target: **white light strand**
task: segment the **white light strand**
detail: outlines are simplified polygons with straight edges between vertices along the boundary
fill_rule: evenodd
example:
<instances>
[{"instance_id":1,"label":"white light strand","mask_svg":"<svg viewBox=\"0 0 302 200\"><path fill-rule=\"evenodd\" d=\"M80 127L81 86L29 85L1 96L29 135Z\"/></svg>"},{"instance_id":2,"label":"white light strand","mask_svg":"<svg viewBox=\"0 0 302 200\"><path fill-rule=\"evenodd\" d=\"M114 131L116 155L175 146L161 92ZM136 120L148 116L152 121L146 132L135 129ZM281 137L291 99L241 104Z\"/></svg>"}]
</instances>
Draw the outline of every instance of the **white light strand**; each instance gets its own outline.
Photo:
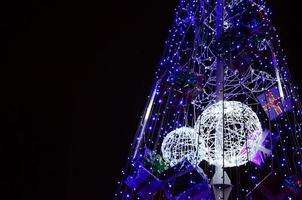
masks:
<instances>
[{"instance_id":1,"label":"white light strand","mask_svg":"<svg viewBox=\"0 0 302 200\"><path fill-rule=\"evenodd\" d=\"M214 104L207 108L196 121L195 128L196 132L200 135L203 146L200 145L200 151L202 151L204 155L204 160L208 161L211 164L217 166L231 167L243 165L253 158L257 152L261 138L262 130L260 122L255 112L245 104L235 101L224 101L223 105L221 100L220 102Z\"/></svg>"},{"instance_id":2,"label":"white light strand","mask_svg":"<svg viewBox=\"0 0 302 200\"><path fill-rule=\"evenodd\" d=\"M193 128L183 127L170 132L164 139L161 148L162 153L163 157L166 161L170 163L171 166L174 166L179 163L185 159L189 161L193 164L199 164L202 159L203 156L200 154L203 153L199 151L199 137L198 135Z\"/></svg>"}]
</instances>

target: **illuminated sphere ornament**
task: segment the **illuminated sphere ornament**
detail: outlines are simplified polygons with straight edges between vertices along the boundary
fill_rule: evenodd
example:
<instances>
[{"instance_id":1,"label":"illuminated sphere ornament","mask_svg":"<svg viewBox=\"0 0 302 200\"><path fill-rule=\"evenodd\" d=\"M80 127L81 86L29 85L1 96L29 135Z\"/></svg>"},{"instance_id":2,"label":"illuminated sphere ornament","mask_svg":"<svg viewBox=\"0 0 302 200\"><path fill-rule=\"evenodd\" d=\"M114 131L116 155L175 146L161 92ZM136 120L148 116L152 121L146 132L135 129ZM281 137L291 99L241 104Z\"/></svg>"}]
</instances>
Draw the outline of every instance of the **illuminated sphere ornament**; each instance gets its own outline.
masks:
<instances>
[{"instance_id":1,"label":"illuminated sphere ornament","mask_svg":"<svg viewBox=\"0 0 302 200\"><path fill-rule=\"evenodd\" d=\"M204 154L203 159L207 161L212 165L223 167L233 167L242 165L253 159L257 152L258 151L261 140L262 131L261 124L255 112L249 107L241 102L235 101L221 101L207 107L198 118L195 125L195 130L200 136L204 146L201 146L201 150Z\"/></svg>"},{"instance_id":2,"label":"illuminated sphere ornament","mask_svg":"<svg viewBox=\"0 0 302 200\"><path fill-rule=\"evenodd\" d=\"M193 128L183 127L180 128L175 130L167 134L162 143L161 149L164 160L168 161L170 165L170 166L174 166L179 163L185 159L189 161L193 164L199 164L202 156L200 156L198 140L199 136L198 135Z\"/></svg>"}]
</instances>

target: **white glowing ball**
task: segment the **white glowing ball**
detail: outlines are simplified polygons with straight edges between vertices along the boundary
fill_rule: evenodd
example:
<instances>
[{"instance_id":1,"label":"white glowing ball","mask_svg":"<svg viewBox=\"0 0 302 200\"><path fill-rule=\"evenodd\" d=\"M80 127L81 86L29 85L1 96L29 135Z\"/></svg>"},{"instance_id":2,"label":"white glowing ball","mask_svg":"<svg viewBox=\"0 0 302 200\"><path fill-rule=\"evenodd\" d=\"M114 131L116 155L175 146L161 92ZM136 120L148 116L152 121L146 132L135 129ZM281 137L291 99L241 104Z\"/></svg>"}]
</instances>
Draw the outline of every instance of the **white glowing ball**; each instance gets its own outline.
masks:
<instances>
[{"instance_id":1,"label":"white glowing ball","mask_svg":"<svg viewBox=\"0 0 302 200\"><path fill-rule=\"evenodd\" d=\"M198 140L199 136L195 131L193 128L183 127L178 129L177 129L167 134L162 143L161 149L164 160L170 163L170 166L174 166L179 163L185 159L189 161L193 164L199 164L202 156L200 155L199 146Z\"/></svg>"},{"instance_id":2,"label":"white glowing ball","mask_svg":"<svg viewBox=\"0 0 302 200\"><path fill-rule=\"evenodd\" d=\"M199 151L203 151L203 159L209 162L211 165L229 167L233 167L242 165L253 159L257 152L258 151L261 140L262 131L261 124L255 112L249 107L241 102L233 101L221 101L208 107L198 118L194 127L196 132L200 135L203 145Z\"/></svg>"}]
</instances>

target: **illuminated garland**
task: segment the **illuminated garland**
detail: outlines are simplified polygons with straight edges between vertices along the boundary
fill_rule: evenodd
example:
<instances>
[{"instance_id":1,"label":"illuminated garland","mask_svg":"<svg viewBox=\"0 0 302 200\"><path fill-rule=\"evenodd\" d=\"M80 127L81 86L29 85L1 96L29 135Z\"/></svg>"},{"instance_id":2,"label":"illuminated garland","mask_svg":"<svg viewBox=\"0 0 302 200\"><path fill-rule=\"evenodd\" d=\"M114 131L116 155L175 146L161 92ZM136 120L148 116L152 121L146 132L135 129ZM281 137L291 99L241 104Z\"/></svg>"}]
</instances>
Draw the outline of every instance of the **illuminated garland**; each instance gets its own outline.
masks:
<instances>
[{"instance_id":1,"label":"illuminated garland","mask_svg":"<svg viewBox=\"0 0 302 200\"><path fill-rule=\"evenodd\" d=\"M209 199L214 198L208 185L218 167L227 172L219 171L225 178L228 174L233 185L231 199L244 199L249 197L253 199L276 198L256 195L259 185L267 187L266 181L275 176L284 181L279 181L280 191L286 186L291 192L285 194L290 198L300 193L296 183L287 177L295 177L302 172L302 107L299 100L298 88L293 85L277 33L271 22L271 13L262 0L223 0L223 28L222 35L218 40L216 36L217 15L216 4L217 0L180 0L173 25L170 29L165 51L156 72L156 80L129 154L127 167L123 171L118 190L115 195L117 199L188 199L200 192ZM223 66L223 102L217 102L217 90L216 68L218 60ZM157 156L149 157L144 153L146 149L150 149ZM148 161L148 165L154 167L148 168L142 160ZM181 191L175 194L175 186ZM183 187L179 188L178 179Z\"/></svg>"}]
</instances>

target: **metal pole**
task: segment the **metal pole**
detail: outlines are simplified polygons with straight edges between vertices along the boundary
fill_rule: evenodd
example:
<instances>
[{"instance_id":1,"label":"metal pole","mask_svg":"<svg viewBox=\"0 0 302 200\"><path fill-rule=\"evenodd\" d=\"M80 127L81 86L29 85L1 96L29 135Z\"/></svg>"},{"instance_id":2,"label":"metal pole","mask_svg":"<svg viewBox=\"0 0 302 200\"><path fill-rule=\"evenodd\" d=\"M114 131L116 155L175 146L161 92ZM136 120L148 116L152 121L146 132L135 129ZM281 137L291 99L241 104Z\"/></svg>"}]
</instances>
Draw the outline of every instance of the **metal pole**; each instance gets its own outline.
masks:
<instances>
[{"instance_id":1,"label":"metal pole","mask_svg":"<svg viewBox=\"0 0 302 200\"><path fill-rule=\"evenodd\" d=\"M224 73L224 69L223 62L220 57L217 57L216 70L216 100L217 102L223 100L223 89ZM223 32L223 24L224 6L224 0L217 0L216 3L216 9L215 7L216 13L216 39L218 42L221 37Z\"/></svg>"}]
</instances>

